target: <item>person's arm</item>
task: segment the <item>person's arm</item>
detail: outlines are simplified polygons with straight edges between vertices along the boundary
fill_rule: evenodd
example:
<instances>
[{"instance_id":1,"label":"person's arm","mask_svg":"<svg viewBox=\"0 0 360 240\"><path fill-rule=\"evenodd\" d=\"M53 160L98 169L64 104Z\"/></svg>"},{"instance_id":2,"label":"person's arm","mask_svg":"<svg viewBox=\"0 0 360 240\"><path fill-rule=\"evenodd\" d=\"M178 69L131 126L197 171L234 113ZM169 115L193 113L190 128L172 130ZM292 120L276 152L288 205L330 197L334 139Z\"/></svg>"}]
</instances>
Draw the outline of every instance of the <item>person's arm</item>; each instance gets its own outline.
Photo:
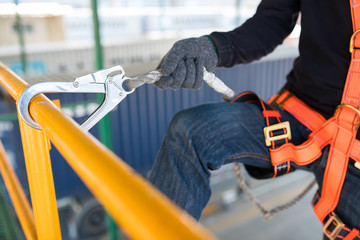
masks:
<instances>
[{"instance_id":1,"label":"person's arm","mask_svg":"<svg viewBox=\"0 0 360 240\"><path fill-rule=\"evenodd\" d=\"M240 63L247 63L258 59L273 51L275 47L282 43L286 37L290 34L294 27L300 10L300 0L263 0L260 4L254 16L248 20L241 26L229 32L214 32L209 35L216 48L218 59L217 67L230 67Z\"/></svg>"}]
</instances>

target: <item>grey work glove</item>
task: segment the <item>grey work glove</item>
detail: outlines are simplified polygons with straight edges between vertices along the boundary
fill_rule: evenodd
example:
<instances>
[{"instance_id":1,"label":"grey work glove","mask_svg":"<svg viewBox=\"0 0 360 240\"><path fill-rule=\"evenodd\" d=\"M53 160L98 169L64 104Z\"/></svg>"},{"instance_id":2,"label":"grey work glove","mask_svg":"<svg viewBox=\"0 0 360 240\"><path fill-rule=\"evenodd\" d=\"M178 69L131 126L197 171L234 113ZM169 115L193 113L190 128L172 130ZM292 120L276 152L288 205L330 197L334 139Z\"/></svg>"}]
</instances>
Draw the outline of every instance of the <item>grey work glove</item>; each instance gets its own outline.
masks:
<instances>
[{"instance_id":1,"label":"grey work glove","mask_svg":"<svg viewBox=\"0 0 360 240\"><path fill-rule=\"evenodd\" d=\"M179 89L180 87L190 89L199 89L203 84L204 66L208 72L214 70L217 65L218 59L217 55L211 41L205 36L197 38L189 38L178 41L162 59L157 69L161 71L165 76L161 77L155 84L158 88L164 89L170 87L174 89Z\"/></svg>"}]
</instances>

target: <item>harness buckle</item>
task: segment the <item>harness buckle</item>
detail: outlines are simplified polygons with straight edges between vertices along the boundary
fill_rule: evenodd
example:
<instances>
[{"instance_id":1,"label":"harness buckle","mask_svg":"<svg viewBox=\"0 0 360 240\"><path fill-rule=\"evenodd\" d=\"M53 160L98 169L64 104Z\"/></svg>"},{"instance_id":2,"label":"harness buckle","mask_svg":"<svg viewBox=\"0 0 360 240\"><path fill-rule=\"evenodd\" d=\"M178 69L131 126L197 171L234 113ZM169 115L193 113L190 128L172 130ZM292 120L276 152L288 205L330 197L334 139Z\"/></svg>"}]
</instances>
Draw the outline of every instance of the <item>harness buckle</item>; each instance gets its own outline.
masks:
<instances>
[{"instance_id":1,"label":"harness buckle","mask_svg":"<svg viewBox=\"0 0 360 240\"><path fill-rule=\"evenodd\" d=\"M358 169L360 169L360 163L356 161L355 160L354 166Z\"/></svg>"},{"instance_id":2,"label":"harness buckle","mask_svg":"<svg viewBox=\"0 0 360 240\"><path fill-rule=\"evenodd\" d=\"M291 136L290 123L287 121L265 127L263 128L264 133L266 146L271 146L271 142L283 139L287 139L286 138L290 140L291 138ZM281 130L281 129L285 129L285 133L280 135L275 136L271 136L272 131Z\"/></svg>"},{"instance_id":3,"label":"harness buckle","mask_svg":"<svg viewBox=\"0 0 360 240\"><path fill-rule=\"evenodd\" d=\"M358 130L360 126L360 110L353 106L348 104L341 104L337 106L336 111L337 112L340 108L345 107L349 108L353 110L357 113L359 119L356 125L356 130Z\"/></svg>"},{"instance_id":4,"label":"harness buckle","mask_svg":"<svg viewBox=\"0 0 360 240\"><path fill-rule=\"evenodd\" d=\"M323 231L326 236L331 240L335 239L345 225L340 219L334 212L331 212L330 215L329 219L326 222L323 227ZM332 222L335 227L331 230L328 230L328 227L332 224Z\"/></svg>"}]
</instances>

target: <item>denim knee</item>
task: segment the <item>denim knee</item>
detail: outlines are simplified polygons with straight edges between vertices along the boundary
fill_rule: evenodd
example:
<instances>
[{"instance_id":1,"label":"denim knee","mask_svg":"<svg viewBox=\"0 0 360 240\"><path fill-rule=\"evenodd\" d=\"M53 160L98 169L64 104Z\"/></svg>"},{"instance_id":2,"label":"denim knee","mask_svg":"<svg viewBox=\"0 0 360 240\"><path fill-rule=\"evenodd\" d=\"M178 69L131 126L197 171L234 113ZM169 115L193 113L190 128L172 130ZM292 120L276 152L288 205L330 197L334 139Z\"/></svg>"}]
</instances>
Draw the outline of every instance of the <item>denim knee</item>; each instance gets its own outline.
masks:
<instances>
[{"instance_id":1,"label":"denim knee","mask_svg":"<svg viewBox=\"0 0 360 240\"><path fill-rule=\"evenodd\" d=\"M196 108L191 108L179 111L173 117L168 127L167 132L165 138L169 135L173 138L182 139L183 142L189 141L191 137L195 134L196 135L195 131L199 132L199 131L202 126L202 122L201 117L198 111L196 109L198 108L194 107Z\"/></svg>"},{"instance_id":2,"label":"denim knee","mask_svg":"<svg viewBox=\"0 0 360 240\"><path fill-rule=\"evenodd\" d=\"M199 114L196 113L196 108L188 108L190 109L185 109L178 112L174 115L172 119L168 128L174 130L185 130L193 128L192 125L194 124L198 124L199 120Z\"/></svg>"}]
</instances>

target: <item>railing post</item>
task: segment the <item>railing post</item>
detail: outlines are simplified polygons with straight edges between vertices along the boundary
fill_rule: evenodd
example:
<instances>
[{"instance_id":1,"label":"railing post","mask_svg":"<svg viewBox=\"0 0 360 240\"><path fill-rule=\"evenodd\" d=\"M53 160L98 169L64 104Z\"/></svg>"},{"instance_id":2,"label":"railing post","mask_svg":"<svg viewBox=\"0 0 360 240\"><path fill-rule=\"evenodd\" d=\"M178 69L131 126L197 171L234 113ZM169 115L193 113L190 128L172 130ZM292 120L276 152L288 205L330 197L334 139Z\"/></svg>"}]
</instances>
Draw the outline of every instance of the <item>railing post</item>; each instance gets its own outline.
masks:
<instances>
[{"instance_id":1,"label":"railing post","mask_svg":"<svg viewBox=\"0 0 360 240\"><path fill-rule=\"evenodd\" d=\"M14 2L16 6L16 13L15 17L16 21L16 29L18 36L19 43L20 49L20 56L22 67L23 74L26 74L28 65L27 62L27 58L25 46L24 29L23 29L21 17L18 11L18 8L19 0L14 0Z\"/></svg>"},{"instance_id":2,"label":"railing post","mask_svg":"<svg viewBox=\"0 0 360 240\"><path fill-rule=\"evenodd\" d=\"M19 115L19 122L24 154L31 197L37 234L39 240L44 240L53 239L51 240L61 239L61 234L54 185L49 150L50 143L45 135L44 131L35 129L27 125Z\"/></svg>"},{"instance_id":3,"label":"railing post","mask_svg":"<svg viewBox=\"0 0 360 240\"><path fill-rule=\"evenodd\" d=\"M22 228L27 240L37 240L33 213L32 212L30 205L27 199L15 172L7 159L5 150L3 145L0 140L0 172L8 192Z\"/></svg>"},{"instance_id":4,"label":"railing post","mask_svg":"<svg viewBox=\"0 0 360 240\"><path fill-rule=\"evenodd\" d=\"M21 240L22 235L21 237L20 229L16 221L15 215L13 214L13 210L10 205L7 201L5 193L5 191L2 185L0 185L0 239L2 239Z\"/></svg>"},{"instance_id":5,"label":"railing post","mask_svg":"<svg viewBox=\"0 0 360 240\"><path fill-rule=\"evenodd\" d=\"M95 52L95 61L97 70L104 68L104 64L103 51L101 42L100 27L98 12L98 7L97 0L91 0L92 15L93 23L94 36ZM110 128L110 118L107 114L98 124L99 134L99 138L101 142L111 150L113 150L112 145L112 138ZM119 235L118 228L116 224L110 215L106 211L106 221L108 233L108 240L114 240L119 239ZM101 94L97 94L97 100L99 104L103 101L104 96Z\"/></svg>"}]
</instances>

